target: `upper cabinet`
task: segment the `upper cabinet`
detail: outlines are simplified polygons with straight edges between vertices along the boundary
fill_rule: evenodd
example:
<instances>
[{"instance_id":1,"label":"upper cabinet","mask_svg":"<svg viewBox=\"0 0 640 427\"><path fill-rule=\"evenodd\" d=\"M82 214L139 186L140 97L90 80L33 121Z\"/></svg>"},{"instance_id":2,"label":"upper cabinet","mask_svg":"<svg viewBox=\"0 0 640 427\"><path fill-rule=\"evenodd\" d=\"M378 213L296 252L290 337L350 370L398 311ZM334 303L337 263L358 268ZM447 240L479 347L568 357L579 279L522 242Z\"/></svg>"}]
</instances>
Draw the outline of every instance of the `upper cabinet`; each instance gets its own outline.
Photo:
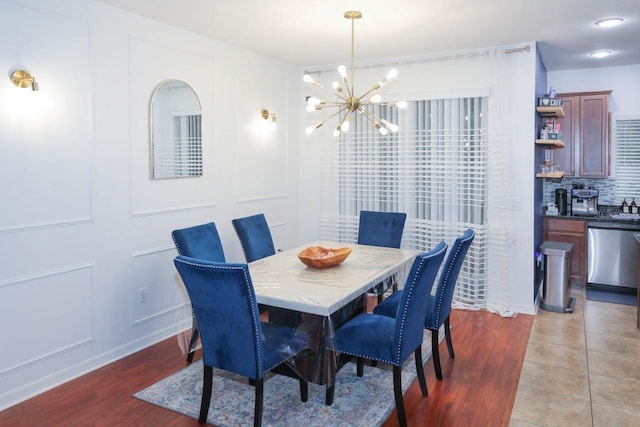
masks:
<instances>
[{"instance_id":1,"label":"upper cabinet","mask_svg":"<svg viewBox=\"0 0 640 427\"><path fill-rule=\"evenodd\" d=\"M598 178L607 177L609 173L609 108L608 104L610 91L601 92L575 93L557 94L563 101L564 118L558 118L563 132L564 150L553 150L552 157L553 163L559 165L565 176L578 177Z\"/></svg>"}]
</instances>

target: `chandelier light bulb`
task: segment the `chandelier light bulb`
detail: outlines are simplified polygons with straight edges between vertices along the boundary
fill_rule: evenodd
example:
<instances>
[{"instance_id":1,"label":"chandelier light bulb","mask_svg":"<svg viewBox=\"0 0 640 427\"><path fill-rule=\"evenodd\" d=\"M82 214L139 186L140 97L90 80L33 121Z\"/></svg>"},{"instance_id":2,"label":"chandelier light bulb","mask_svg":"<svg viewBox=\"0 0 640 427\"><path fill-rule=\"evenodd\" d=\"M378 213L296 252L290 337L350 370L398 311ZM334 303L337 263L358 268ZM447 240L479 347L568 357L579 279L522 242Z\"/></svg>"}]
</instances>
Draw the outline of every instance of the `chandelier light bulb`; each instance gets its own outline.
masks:
<instances>
[{"instance_id":1,"label":"chandelier light bulb","mask_svg":"<svg viewBox=\"0 0 640 427\"><path fill-rule=\"evenodd\" d=\"M340 135L340 131L336 128L335 130L334 128L333 135L334 137L338 137Z\"/></svg>"},{"instance_id":2,"label":"chandelier light bulb","mask_svg":"<svg viewBox=\"0 0 640 427\"><path fill-rule=\"evenodd\" d=\"M315 80L309 74L305 74L303 78L303 81L307 83L311 83L314 84L315 82Z\"/></svg>"},{"instance_id":3,"label":"chandelier light bulb","mask_svg":"<svg viewBox=\"0 0 640 427\"><path fill-rule=\"evenodd\" d=\"M346 120L342 123L343 124L339 126L339 130L342 132L348 132L348 131L350 127L350 122L347 120Z\"/></svg>"},{"instance_id":4,"label":"chandelier light bulb","mask_svg":"<svg viewBox=\"0 0 640 427\"><path fill-rule=\"evenodd\" d=\"M340 65L338 68L338 72L343 80L347 78L346 68L344 65Z\"/></svg>"},{"instance_id":5,"label":"chandelier light bulb","mask_svg":"<svg viewBox=\"0 0 640 427\"><path fill-rule=\"evenodd\" d=\"M387 81L390 80L394 79L398 74L398 70L394 68L395 69L390 70L385 77Z\"/></svg>"},{"instance_id":6,"label":"chandelier light bulb","mask_svg":"<svg viewBox=\"0 0 640 427\"><path fill-rule=\"evenodd\" d=\"M380 127L379 130L380 134L383 135L387 135L388 132L386 128L384 127Z\"/></svg>"},{"instance_id":7,"label":"chandelier light bulb","mask_svg":"<svg viewBox=\"0 0 640 427\"><path fill-rule=\"evenodd\" d=\"M308 105L313 106L319 105L321 102L321 100L317 98L313 97L309 97L307 100Z\"/></svg>"},{"instance_id":8,"label":"chandelier light bulb","mask_svg":"<svg viewBox=\"0 0 640 427\"><path fill-rule=\"evenodd\" d=\"M310 126L305 129L305 133L308 135L312 134L315 128L314 126Z\"/></svg>"},{"instance_id":9,"label":"chandelier light bulb","mask_svg":"<svg viewBox=\"0 0 640 427\"><path fill-rule=\"evenodd\" d=\"M395 106L400 109L406 109L408 105L408 102L406 101L400 101L395 103Z\"/></svg>"},{"instance_id":10,"label":"chandelier light bulb","mask_svg":"<svg viewBox=\"0 0 640 427\"><path fill-rule=\"evenodd\" d=\"M381 95L379 94L375 94L377 95L372 96L370 100L371 103L380 103L382 99Z\"/></svg>"},{"instance_id":11,"label":"chandelier light bulb","mask_svg":"<svg viewBox=\"0 0 640 427\"><path fill-rule=\"evenodd\" d=\"M388 121L384 119L380 119L384 126L388 129L393 133L395 133L399 130L399 126Z\"/></svg>"}]
</instances>

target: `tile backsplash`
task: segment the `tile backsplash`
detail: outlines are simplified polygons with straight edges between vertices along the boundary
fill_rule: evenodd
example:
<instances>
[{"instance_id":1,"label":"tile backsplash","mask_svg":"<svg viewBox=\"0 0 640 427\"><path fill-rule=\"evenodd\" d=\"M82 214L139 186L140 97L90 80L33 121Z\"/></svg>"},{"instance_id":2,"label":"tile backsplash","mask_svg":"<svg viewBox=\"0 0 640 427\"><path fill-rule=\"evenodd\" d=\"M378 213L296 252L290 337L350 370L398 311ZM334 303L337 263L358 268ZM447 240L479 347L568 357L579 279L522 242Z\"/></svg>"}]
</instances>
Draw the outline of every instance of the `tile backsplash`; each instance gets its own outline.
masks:
<instances>
[{"instance_id":1,"label":"tile backsplash","mask_svg":"<svg viewBox=\"0 0 640 427\"><path fill-rule=\"evenodd\" d=\"M570 199L571 195L571 190L574 184L579 185L583 185L585 189L592 187L599 190L599 194L598 201L599 205L617 206L619 204L615 194L615 180L610 178L600 178L596 179L580 178L565 178L561 179L545 179L543 190L544 191L543 200L544 205L555 202L555 191L558 187L566 189Z\"/></svg>"}]
</instances>

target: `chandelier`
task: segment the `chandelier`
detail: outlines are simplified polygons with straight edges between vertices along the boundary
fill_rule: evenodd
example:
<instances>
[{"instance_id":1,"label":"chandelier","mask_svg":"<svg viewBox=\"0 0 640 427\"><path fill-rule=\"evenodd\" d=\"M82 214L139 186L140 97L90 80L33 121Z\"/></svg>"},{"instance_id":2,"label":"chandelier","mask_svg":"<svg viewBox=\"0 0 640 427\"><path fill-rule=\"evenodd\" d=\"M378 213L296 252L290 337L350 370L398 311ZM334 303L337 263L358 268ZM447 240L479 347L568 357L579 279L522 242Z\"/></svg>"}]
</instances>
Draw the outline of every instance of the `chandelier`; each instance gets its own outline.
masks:
<instances>
[{"instance_id":1,"label":"chandelier","mask_svg":"<svg viewBox=\"0 0 640 427\"><path fill-rule=\"evenodd\" d=\"M376 94L367 99L370 94L387 84L391 80L397 76L398 72L395 68L388 72L383 80L379 81L360 96L356 96L354 84L354 21L362 17L362 13L358 11L345 11L344 17L351 20L351 71L349 79L344 65L339 65L338 70L342 83L334 82L332 86L333 91L326 88L313 79L307 72L304 76L304 81L321 88L333 94L336 100L330 101L307 96L307 111L318 111L327 108L337 108L337 111L327 118L313 126L307 127L305 133L310 134L336 115L341 118L333 133L334 136L339 136L341 132L348 132L351 116L358 113L367 119L382 135L386 135L389 131L396 133L398 129L397 125L375 115L367 110L365 106L376 105L383 105L400 108L406 108L406 101L396 102L382 102L381 94Z\"/></svg>"}]
</instances>

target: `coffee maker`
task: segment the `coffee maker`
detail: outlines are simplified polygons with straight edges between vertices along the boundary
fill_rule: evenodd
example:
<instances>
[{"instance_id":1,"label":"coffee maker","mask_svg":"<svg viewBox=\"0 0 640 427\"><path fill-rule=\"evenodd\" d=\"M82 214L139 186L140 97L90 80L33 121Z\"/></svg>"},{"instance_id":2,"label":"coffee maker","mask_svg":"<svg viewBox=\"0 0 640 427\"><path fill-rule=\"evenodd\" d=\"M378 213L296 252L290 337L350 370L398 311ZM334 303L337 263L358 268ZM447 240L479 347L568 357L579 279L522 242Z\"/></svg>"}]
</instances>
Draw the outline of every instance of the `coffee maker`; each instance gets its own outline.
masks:
<instances>
[{"instance_id":1,"label":"coffee maker","mask_svg":"<svg viewBox=\"0 0 640 427\"><path fill-rule=\"evenodd\" d=\"M567 215L568 202L567 199L567 190L563 188L557 188L555 191L555 204L557 207L559 215Z\"/></svg>"},{"instance_id":2,"label":"coffee maker","mask_svg":"<svg viewBox=\"0 0 640 427\"><path fill-rule=\"evenodd\" d=\"M576 189L575 187L572 191L572 199L571 203L572 215L577 216L598 216L598 197L599 193L597 189L592 188L588 189Z\"/></svg>"}]
</instances>

